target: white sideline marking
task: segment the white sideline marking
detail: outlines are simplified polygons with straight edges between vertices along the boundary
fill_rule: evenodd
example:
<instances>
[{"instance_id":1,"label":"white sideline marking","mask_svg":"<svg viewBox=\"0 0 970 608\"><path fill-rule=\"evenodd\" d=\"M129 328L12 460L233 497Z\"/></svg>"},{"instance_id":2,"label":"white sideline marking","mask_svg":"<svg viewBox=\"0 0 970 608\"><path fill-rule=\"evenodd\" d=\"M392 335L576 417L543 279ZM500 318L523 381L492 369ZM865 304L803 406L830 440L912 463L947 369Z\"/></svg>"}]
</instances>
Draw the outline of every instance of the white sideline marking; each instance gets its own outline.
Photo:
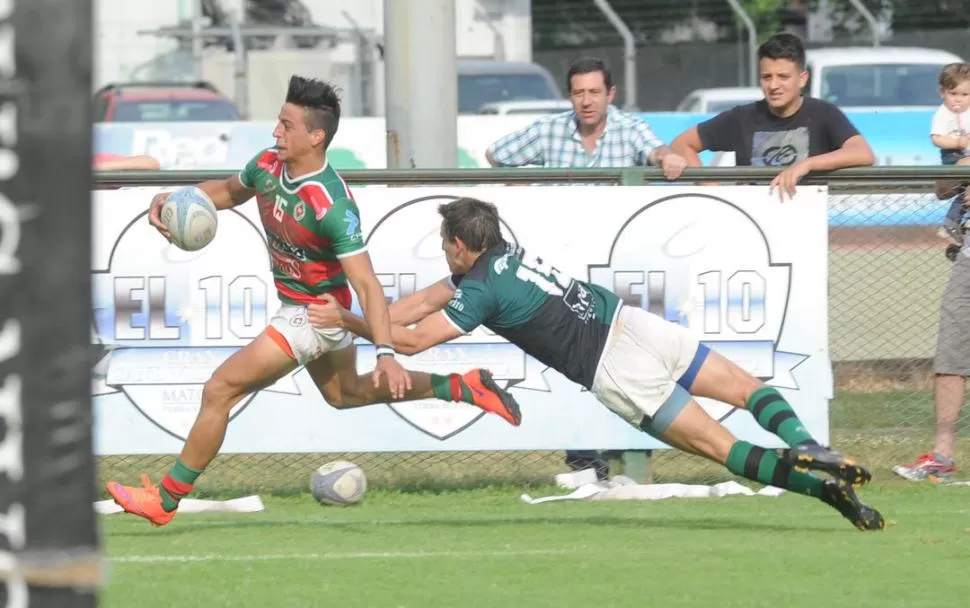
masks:
<instances>
[{"instance_id":1,"label":"white sideline marking","mask_svg":"<svg viewBox=\"0 0 970 608\"><path fill-rule=\"evenodd\" d=\"M319 553L246 555L201 554L197 555L131 555L110 557L110 562L123 563L177 563L200 562L237 562L291 560L333 560L356 559L407 559L471 557L475 558L488 557L513 557L535 555L558 555L574 552L566 549L539 549L533 550L482 551L394 552Z\"/></svg>"}]
</instances>

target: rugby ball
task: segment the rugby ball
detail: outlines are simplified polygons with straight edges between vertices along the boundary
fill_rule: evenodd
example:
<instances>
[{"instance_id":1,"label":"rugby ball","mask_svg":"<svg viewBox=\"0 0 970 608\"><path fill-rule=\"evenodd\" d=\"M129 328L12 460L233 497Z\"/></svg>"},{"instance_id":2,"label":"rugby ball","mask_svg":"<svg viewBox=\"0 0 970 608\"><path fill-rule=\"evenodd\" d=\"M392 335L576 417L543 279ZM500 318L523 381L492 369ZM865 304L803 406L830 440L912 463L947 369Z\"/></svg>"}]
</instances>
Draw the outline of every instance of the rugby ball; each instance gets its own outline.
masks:
<instances>
[{"instance_id":1,"label":"rugby ball","mask_svg":"<svg viewBox=\"0 0 970 608\"><path fill-rule=\"evenodd\" d=\"M322 504L341 506L351 505L360 501L366 492L367 484L366 476L361 468L348 461L338 460L323 465L313 472L310 483L311 492L316 500Z\"/></svg>"},{"instance_id":2,"label":"rugby ball","mask_svg":"<svg viewBox=\"0 0 970 608\"><path fill-rule=\"evenodd\" d=\"M214 238L218 224L217 209L207 194L195 186L188 186L173 191L161 208L161 220L171 233L173 243L181 249L188 251L196 251L208 245Z\"/></svg>"}]
</instances>

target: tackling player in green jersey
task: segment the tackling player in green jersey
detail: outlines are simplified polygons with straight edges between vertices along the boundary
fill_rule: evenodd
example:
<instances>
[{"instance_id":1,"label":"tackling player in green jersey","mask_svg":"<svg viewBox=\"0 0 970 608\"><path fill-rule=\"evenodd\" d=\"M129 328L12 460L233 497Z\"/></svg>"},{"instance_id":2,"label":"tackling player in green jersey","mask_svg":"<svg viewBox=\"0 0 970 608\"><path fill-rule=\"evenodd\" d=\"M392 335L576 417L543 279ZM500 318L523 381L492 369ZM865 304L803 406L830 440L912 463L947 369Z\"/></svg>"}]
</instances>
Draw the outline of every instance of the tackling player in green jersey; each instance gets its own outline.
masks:
<instances>
[{"instance_id":1,"label":"tackling player in green jersey","mask_svg":"<svg viewBox=\"0 0 970 608\"><path fill-rule=\"evenodd\" d=\"M885 524L880 512L860 502L853 490L870 481L870 473L852 459L817 444L782 395L704 345L690 330L637 307L625 306L615 294L598 285L570 278L550 263L502 240L497 208L490 204L467 197L440 206L442 245L452 276L391 305L393 343L402 354L414 354L461 336L483 325L591 392L604 405L632 425L683 451L704 456L727 467L733 473L763 483L820 499L836 509L862 531L882 529ZM749 411L763 428L777 435L791 447L782 454L737 439L702 409L692 396L712 398ZM349 312L329 295L324 302L309 305L310 323L323 328L345 328L366 338L376 333L366 321Z\"/></svg>"},{"instance_id":2,"label":"tackling player in green jersey","mask_svg":"<svg viewBox=\"0 0 970 608\"><path fill-rule=\"evenodd\" d=\"M333 88L324 82L293 76L274 133L276 147L262 151L236 176L199 184L219 210L230 209L255 197L269 249L274 279L282 305L264 332L218 367L204 386L200 411L176 462L160 484L154 487L143 475L143 488L108 481L107 490L121 507L160 526L174 518L179 500L189 493L197 477L218 453L225 435L231 409L250 392L265 388L302 364L327 401L335 408L350 408L399 400L439 399L466 402L501 416L514 425L519 425L518 407L513 398L494 383L488 370L475 369L461 376L408 373L394 358L388 307L365 247L358 208L347 185L326 159L326 149L338 130L340 102ZM351 306L351 286L357 294L368 325L372 328L378 358L372 375L358 376L353 335L346 330L313 328L308 321L307 305L324 295L345 306ZM160 220L160 209L168 194L160 194L151 201L149 220L167 239L170 235Z\"/></svg>"}]
</instances>

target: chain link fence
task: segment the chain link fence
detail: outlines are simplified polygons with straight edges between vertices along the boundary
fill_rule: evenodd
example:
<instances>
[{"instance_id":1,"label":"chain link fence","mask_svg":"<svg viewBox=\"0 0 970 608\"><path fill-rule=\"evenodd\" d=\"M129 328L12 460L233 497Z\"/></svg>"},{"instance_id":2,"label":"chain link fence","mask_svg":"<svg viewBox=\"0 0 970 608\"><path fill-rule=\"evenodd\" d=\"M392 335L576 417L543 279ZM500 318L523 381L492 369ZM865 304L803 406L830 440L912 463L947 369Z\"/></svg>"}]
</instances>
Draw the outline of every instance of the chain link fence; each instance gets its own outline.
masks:
<instances>
[{"instance_id":1,"label":"chain link fence","mask_svg":"<svg viewBox=\"0 0 970 608\"><path fill-rule=\"evenodd\" d=\"M937 234L949 202L937 198L930 183L920 185L896 183L879 186L832 185L830 189L829 274L829 335L834 377L834 398L830 404L831 445L858 457L871 466L877 479L890 479L892 465L910 461L931 448L934 425L932 360L936 343L940 301L952 264L945 255L946 241ZM372 486L399 489L444 489L504 485L530 486L551 483L555 474L567 471L563 452L487 452L243 454L218 456L196 486L201 495L223 495L256 492L284 494L306 491L311 471L324 462L344 457L364 467ZM670 449L652 453L651 468L654 482L715 482L731 478L721 466ZM112 456L99 458L101 482L109 478L134 481L142 471L157 479L166 472L174 457L166 456ZM970 462L970 435L964 415L959 428L968 437L958 440L956 460Z\"/></svg>"}]
</instances>

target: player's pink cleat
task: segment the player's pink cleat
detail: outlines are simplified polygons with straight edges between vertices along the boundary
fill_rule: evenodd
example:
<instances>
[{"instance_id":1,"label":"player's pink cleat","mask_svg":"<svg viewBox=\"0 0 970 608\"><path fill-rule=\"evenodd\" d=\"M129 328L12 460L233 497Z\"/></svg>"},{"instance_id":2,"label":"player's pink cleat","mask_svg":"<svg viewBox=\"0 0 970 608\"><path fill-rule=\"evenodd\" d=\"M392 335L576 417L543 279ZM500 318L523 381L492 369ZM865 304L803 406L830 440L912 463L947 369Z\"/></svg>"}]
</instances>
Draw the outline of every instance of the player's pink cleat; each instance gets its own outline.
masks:
<instances>
[{"instance_id":1,"label":"player's pink cleat","mask_svg":"<svg viewBox=\"0 0 970 608\"><path fill-rule=\"evenodd\" d=\"M110 480L106 485L107 490L117 504L127 512L149 520L154 526L161 526L167 524L174 518L176 511L164 511L162 501L158 488L152 485L149 478L146 474L141 474L142 487L126 486Z\"/></svg>"},{"instance_id":2,"label":"player's pink cleat","mask_svg":"<svg viewBox=\"0 0 970 608\"><path fill-rule=\"evenodd\" d=\"M472 392L474 404L485 411L497 414L514 426L519 426L521 422L521 412L518 404L513 396L498 386L494 381L490 372L483 369L475 369L463 375L462 379Z\"/></svg>"}]
</instances>

